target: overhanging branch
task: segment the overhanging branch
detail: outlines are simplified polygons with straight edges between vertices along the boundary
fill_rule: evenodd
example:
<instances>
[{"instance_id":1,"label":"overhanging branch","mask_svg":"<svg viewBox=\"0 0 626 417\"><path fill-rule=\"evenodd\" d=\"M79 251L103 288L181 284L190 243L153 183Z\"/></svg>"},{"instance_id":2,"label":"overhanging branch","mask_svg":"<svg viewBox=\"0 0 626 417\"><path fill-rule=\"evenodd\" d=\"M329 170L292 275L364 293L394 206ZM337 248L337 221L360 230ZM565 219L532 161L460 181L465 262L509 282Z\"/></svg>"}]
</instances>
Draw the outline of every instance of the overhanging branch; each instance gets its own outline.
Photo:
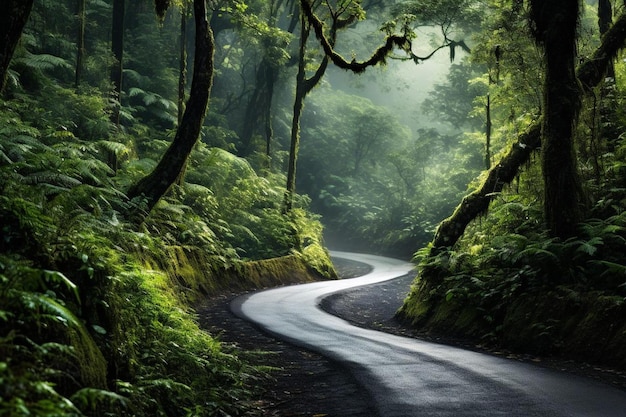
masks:
<instances>
[{"instance_id":1,"label":"overhanging branch","mask_svg":"<svg viewBox=\"0 0 626 417\"><path fill-rule=\"evenodd\" d=\"M394 35L387 36L385 43L377 49L371 57L364 61L359 62L354 59L350 61L347 60L334 50L333 46L324 33L324 25L313 12L311 5L308 0L301 0L301 4L302 10L314 30L317 38L318 38L325 53L334 64L343 69L352 71L356 73L362 73L369 67L384 62L388 55L392 52L394 48L398 48L407 51L411 49L411 42L406 36Z\"/></svg>"}]
</instances>

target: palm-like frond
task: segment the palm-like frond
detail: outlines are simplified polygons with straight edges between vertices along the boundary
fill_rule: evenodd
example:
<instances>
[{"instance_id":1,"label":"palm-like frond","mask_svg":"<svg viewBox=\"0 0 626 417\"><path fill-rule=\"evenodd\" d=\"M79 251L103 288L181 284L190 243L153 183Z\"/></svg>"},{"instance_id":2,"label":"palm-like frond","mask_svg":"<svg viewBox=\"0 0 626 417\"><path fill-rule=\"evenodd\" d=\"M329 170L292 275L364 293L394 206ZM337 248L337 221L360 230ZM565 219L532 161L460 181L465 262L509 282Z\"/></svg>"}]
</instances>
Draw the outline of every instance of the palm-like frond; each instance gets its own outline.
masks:
<instances>
[{"instance_id":1,"label":"palm-like frond","mask_svg":"<svg viewBox=\"0 0 626 417\"><path fill-rule=\"evenodd\" d=\"M58 68L72 69L74 67L68 61L62 58L49 54L36 54L28 53L19 59L22 63L30 67L41 70L48 70Z\"/></svg>"}]
</instances>

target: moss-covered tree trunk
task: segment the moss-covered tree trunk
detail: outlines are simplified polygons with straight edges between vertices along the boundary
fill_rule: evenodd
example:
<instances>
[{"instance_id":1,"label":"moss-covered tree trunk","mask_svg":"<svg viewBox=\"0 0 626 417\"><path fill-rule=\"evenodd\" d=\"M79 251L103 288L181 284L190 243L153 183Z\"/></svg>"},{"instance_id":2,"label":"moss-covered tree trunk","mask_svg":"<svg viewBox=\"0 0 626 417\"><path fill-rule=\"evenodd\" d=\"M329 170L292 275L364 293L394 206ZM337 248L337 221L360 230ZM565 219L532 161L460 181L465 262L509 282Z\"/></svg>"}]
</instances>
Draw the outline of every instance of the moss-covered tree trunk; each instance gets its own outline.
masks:
<instances>
[{"instance_id":1,"label":"moss-covered tree trunk","mask_svg":"<svg viewBox=\"0 0 626 417\"><path fill-rule=\"evenodd\" d=\"M2 3L0 11L0 92L2 92L5 86L9 66L25 25L32 9L33 4L33 0L7 0Z\"/></svg>"},{"instance_id":2,"label":"moss-covered tree trunk","mask_svg":"<svg viewBox=\"0 0 626 417\"><path fill-rule=\"evenodd\" d=\"M176 181L186 164L189 156L200 136L201 130L207 110L213 78L214 52L214 43L213 34L207 21L205 0L194 0L195 38L195 54L191 90L184 114L173 141L154 170L129 189L127 193L129 198L144 196L146 203L145 212L139 214L136 210L132 214L135 219L140 220L151 210Z\"/></svg>"},{"instance_id":3,"label":"moss-covered tree trunk","mask_svg":"<svg viewBox=\"0 0 626 417\"><path fill-rule=\"evenodd\" d=\"M522 166L527 163L530 157L542 145L542 120L534 123L518 138L504 158L490 169L486 179L479 188L464 198L453 214L439 225L434 238L429 256L446 256L446 249L451 248L463 234L468 224L479 216L487 211L490 203L506 185L513 180ZM446 272L437 262L431 262L421 267L421 277L411 292L411 302L405 303L397 315L414 323L427 321L444 298L445 290L442 285ZM608 32L603 36L601 44L591 57L578 67L576 75L585 93L590 93L603 79L612 61L623 47L626 40L626 14L622 14Z\"/></svg>"},{"instance_id":4,"label":"moss-covered tree trunk","mask_svg":"<svg viewBox=\"0 0 626 417\"><path fill-rule=\"evenodd\" d=\"M296 191L296 173L300 139L300 121L304 105L304 101L306 97L321 80L329 64L329 57L325 55L315 73L310 78L306 78L306 45L310 32L310 27L309 22L303 13L301 16L301 30L298 71L292 121L290 147L284 208L284 212L291 212L293 205L293 197ZM329 39L330 43L334 45L336 38L338 28L344 23L335 16L331 27Z\"/></svg>"},{"instance_id":5,"label":"moss-covered tree trunk","mask_svg":"<svg viewBox=\"0 0 626 417\"><path fill-rule=\"evenodd\" d=\"M298 70L296 81L296 90L294 100L292 120L289 157L288 164L287 181L284 208L286 212L292 211L293 203L293 196L296 186L296 167L299 150L300 138L300 121L303 109L304 101L307 93L306 89L306 75L305 71L306 63L305 55L306 51L306 44L309 33L309 28L306 21L303 17L301 20L301 31ZM324 62L328 63L325 57Z\"/></svg>"},{"instance_id":6,"label":"moss-covered tree trunk","mask_svg":"<svg viewBox=\"0 0 626 417\"><path fill-rule=\"evenodd\" d=\"M185 108L185 92L187 81L187 29L188 7L186 3L181 7L180 34L180 44L179 67L178 96L177 106L178 104L178 114L177 118L179 126L182 122Z\"/></svg>"},{"instance_id":7,"label":"moss-covered tree trunk","mask_svg":"<svg viewBox=\"0 0 626 417\"><path fill-rule=\"evenodd\" d=\"M579 14L579 1L565 0L532 0L531 5L531 18L534 25L534 34L537 41L543 48L546 67L543 106L542 170L544 185L544 215L547 228L553 236L561 238L573 237L577 232L577 226L583 216L583 195L574 146L575 127L580 106L581 95L575 73L576 43Z\"/></svg>"}]
</instances>

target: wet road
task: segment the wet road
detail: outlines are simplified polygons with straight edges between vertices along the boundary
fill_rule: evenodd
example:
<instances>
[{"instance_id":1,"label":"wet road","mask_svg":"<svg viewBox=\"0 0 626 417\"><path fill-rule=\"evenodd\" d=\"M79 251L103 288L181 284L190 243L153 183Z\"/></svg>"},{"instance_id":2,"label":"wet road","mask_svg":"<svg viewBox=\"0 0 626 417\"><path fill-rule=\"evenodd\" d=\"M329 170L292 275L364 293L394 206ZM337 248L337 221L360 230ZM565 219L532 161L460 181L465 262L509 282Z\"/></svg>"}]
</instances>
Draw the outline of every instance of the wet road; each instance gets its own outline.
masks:
<instances>
[{"instance_id":1,"label":"wet road","mask_svg":"<svg viewBox=\"0 0 626 417\"><path fill-rule=\"evenodd\" d=\"M332 255L373 265L373 271L365 276L348 280L328 281L285 287L259 292L236 299L232 305L233 311L240 316L255 323L280 338L315 351L345 364L373 397L381 417L474 416L478 417L499 416L552 416L626 417L626 392L592 380L546 369L533 365L457 348L355 327L343 320L321 310L318 306L322 298L338 291L388 280L404 275L413 268L411 264L388 258L334 251Z\"/></svg>"}]
</instances>

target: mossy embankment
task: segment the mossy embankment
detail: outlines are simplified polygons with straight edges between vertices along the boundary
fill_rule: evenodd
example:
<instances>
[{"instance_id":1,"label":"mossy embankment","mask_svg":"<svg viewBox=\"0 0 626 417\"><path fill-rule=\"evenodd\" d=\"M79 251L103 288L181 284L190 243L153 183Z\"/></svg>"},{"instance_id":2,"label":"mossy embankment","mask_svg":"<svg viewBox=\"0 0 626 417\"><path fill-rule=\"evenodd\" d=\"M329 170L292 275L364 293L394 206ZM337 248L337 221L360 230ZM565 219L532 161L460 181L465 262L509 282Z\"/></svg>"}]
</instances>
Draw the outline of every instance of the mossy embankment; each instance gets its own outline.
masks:
<instances>
[{"instance_id":1,"label":"mossy embankment","mask_svg":"<svg viewBox=\"0 0 626 417\"><path fill-rule=\"evenodd\" d=\"M609 296L596 292L579 293L563 286L551 291L522 294L497 306L440 298L438 303L422 299L413 292L407 299L397 315L402 321L428 334L450 338L468 340L477 345L528 354L566 359L626 370L626 303L623 296Z\"/></svg>"},{"instance_id":2,"label":"mossy embankment","mask_svg":"<svg viewBox=\"0 0 626 417\"><path fill-rule=\"evenodd\" d=\"M536 223L526 210L519 210L520 205L504 204L494 206L494 214L472 225L465 237L452 249L431 253L428 248L419 253L419 274L398 314L399 318L427 332L458 338L468 338L477 344L544 356L554 356L626 370L626 268L623 264L626 236L626 212L603 219L591 219L581 225L579 237L563 240L552 238L528 226ZM517 233L509 232L511 224L517 228Z\"/></svg>"}]
</instances>

